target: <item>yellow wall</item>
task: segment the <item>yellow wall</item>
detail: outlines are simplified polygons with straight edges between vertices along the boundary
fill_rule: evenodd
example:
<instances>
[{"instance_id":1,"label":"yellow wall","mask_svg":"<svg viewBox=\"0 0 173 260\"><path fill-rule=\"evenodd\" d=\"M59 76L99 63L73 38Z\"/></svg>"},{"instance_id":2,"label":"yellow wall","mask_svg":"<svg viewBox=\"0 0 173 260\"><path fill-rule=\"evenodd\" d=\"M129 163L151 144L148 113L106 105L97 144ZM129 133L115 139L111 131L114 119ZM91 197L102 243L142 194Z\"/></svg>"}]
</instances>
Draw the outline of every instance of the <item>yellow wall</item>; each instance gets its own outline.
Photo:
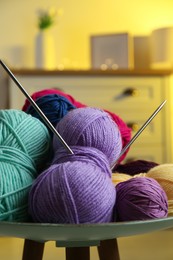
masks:
<instances>
[{"instance_id":1,"label":"yellow wall","mask_svg":"<svg viewBox=\"0 0 173 260\"><path fill-rule=\"evenodd\" d=\"M173 0L118 0L89 0L85 1L79 0L28 0L0 0L0 57L8 62L11 66L34 67L34 40L37 32L36 23L36 10L41 7L46 7L51 6L63 8L64 13L59 22L52 30L55 37L56 47L56 55L57 65L63 62L68 66L72 66L77 62L81 68L85 68L89 66L90 62L90 44L89 37L94 34L103 33L130 32L133 35L143 35L150 34L152 30L161 27L173 25Z\"/></svg>"}]
</instances>

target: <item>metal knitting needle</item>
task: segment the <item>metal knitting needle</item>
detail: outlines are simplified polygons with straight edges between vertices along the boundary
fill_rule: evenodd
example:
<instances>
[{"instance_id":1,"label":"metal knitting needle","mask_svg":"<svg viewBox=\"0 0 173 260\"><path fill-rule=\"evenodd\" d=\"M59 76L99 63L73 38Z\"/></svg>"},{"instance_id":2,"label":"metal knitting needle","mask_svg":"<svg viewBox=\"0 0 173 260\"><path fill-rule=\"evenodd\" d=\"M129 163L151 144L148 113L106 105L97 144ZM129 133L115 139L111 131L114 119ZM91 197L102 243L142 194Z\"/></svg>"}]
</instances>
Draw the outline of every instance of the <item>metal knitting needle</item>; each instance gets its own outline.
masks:
<instances>
[{"instance_id":1,"label":"metal knitting needle","mask_svg":"<svg viewBox=\"0 0 173 260\"><path fill-rule=\"evenodd\" d=\"M118 158L113 164L111 168L112 171L118 161L119 159L131 145L143 131L146 127L153 119L157 114L163 107L167 101L166 99L165 101L163 101L160 105L147 120L137 132L126 146L122 149L120 154Z\"/></svg>"},{"instance_id":2,"label":"metal knitting needle","mask_svg":"<svg viewBox=\"0 0 173 260\"><path fill-rule=\"evenodd\" d=\"M69 153L74 154L70 147L67 144L64 140L51 123L42 111L35 102L29 95L22 85L19 82L7 66L0 59L0 63L2 66L6 71L19 88L29 101L42 118L47 126L48 126L53 133L57 136L59 140L65 148L66 149L67 149Z\"/></svg>"}]
</instances>

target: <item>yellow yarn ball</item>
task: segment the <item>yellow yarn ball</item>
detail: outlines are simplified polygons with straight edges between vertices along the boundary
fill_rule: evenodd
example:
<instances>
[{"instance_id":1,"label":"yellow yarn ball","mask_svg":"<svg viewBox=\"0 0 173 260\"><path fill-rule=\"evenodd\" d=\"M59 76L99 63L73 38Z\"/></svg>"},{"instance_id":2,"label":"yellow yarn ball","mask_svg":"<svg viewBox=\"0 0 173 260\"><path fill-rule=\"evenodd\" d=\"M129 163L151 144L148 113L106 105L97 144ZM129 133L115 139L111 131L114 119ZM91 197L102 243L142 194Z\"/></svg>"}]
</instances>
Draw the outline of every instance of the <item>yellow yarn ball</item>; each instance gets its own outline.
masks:
<instances>
[{"instance_id":1,"label":"yellow yarn ball","mask_svg":"<svg viewBox=\"0 0 173 260\"><path fill-rule=\"evenodd\" d=\"M119 183L125 181L126 181L132 178L133 177L127 174L121 173L112 173L112 181L115 186Z\"/></svg>"},{"instance_id":2,"label":"yellow yarn ball","mask_svg":"<svg viewBox=\"0 0 173 260\"><path fill-rule=\"evenodd\" d=\"M147 175L147 173L139 173L133 176L134 178L137 177L149 177L145 175Z\"/></svg>"},{"instance_id":3,"label":"yellow yarn ball","mask_svg":"<svg viewBox=\"0 0 173 260\"><path fill-rule=\"evenodd\" d=\"M146 174L148 173L140 173L133 176L129 175L125 173L121 173L115 172L117 173L112 173L112 181L115 186L119 183L122 182L126 181L132 178L141 177L146 177Z\"/></svg>"},{"instance_id":4,"label":"yellow yarn ball","mask_svg":"<svg viewBox=\"0 0 173 260\"><path fill-rule=\"evenodd\" d=\"M168 216L173 215L173 164L162 164L157 166L156 166L149 170L146 176L154 179L161 185L167 196L168 200Z\"/></svg>"}]
</instances>

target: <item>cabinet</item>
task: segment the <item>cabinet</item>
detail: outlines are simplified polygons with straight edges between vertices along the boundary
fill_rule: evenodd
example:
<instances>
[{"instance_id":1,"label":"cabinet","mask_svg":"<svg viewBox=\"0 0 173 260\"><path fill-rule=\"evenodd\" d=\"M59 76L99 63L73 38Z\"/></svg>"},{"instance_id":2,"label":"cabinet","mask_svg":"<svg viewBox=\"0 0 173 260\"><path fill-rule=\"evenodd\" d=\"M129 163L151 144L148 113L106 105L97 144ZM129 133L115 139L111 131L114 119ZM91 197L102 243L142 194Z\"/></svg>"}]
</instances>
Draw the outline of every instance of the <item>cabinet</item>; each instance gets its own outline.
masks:
<instances>
[{"instance_id":1,"label":"cabinet","mask_svg":"<svg viewBox=\"0 0 173 260\"><path fill-rule=\"evenodd\" d=\"M119 115L133 130L132 133L133 136L136 132L160 104L163 100L168 99L168 101L164 107L142 133L136 141L132 145L125 160L138 159L148 160L160 163L172 162L172 128L171 123L170 86L170 73L166 72L154 72L150 71L146 72L126 71L107 72L87 71L51 71L13 71L19 81L30 95L33 93L42 89L56 87L67 93L72 95L75 99L87 105L106 109ZM12 80L9 78L9 96L10 108L20 109L24 103L25 97Z\"/></svg>"}]
</instances>

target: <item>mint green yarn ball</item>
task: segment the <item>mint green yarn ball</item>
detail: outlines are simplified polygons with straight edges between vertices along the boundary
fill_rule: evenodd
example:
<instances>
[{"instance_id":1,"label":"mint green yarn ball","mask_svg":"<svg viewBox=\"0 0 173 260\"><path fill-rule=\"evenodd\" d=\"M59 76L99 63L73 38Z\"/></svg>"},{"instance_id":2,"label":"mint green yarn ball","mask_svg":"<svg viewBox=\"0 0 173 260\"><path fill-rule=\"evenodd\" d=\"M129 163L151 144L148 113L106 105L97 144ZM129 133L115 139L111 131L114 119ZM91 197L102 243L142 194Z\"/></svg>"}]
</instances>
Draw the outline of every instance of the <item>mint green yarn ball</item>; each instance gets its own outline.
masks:
<instances>
[{"instance_id":1,"label":"mint green yarn ball","mask_svg":"<svg viewBox=\"0 0 173 260\"><path fill-rule=\"evenodd\" d=\"M0 221L27 221L28 217L28 194L32 184L38 174L38 169L46 163L47 158L49 158L51 143L49 132L43 123L39 120L19 110L14 110L0 110Z\"/></svg>"}]
</instances>

